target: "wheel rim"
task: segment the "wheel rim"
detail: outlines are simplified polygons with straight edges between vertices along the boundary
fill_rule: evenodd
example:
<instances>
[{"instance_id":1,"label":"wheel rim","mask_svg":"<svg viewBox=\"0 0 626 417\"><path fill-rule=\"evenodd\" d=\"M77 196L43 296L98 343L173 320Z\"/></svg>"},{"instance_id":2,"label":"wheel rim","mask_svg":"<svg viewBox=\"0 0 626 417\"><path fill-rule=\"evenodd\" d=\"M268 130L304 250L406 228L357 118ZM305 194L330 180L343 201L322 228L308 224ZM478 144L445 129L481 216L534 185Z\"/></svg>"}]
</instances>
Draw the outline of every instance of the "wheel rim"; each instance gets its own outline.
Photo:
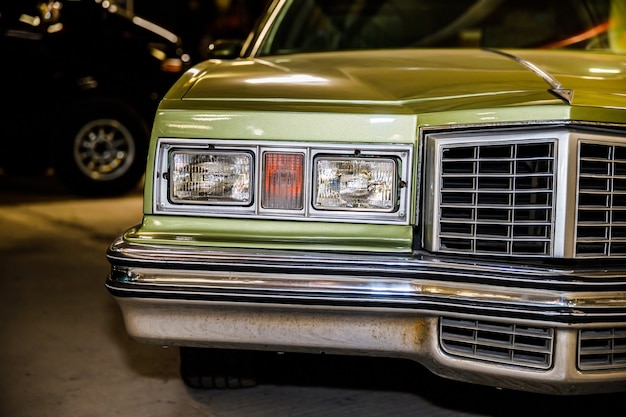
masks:
<instances>
[{"instance_id":1,"label":"wheel rim","mask_svg":"<svg viewBox=\"0 0 626 417\"><path fill-rule=\"evenodd\" d=\"M75 137L74 144L74 160L78 168L88 177L97 181L108 181L116 179L127 173L135 159L135 143L132 133L122 124L118 121L113 119L98 119L85 124Z\"/></svg>"}]
</instances>

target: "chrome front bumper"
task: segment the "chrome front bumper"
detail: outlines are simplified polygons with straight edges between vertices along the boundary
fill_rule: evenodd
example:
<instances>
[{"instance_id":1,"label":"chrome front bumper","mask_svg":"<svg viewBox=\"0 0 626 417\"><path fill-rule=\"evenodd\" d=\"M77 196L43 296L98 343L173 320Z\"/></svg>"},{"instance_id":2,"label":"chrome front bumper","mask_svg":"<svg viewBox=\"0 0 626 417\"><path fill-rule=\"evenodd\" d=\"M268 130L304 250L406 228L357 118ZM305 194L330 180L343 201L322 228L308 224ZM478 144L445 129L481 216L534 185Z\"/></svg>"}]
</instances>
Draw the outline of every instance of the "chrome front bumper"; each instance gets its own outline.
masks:
<instances>
[{"instance_id":1,"label":"chrome front bumper","mask_svg":"<svg viewBox=\"0 0 626 417\"><path fill-rule=\"evenodd\" d=\"M139 341L168 345L382 356L416 360L438 375L462 381L544 393L567 394L626 391L626 271L566 270L473 263L417 255L403 256L262 251L154 245L130 243L120 238L111 245L107 255L113 269L105 284L121 308L128 333Z\"/></svg>"}]
</instances>

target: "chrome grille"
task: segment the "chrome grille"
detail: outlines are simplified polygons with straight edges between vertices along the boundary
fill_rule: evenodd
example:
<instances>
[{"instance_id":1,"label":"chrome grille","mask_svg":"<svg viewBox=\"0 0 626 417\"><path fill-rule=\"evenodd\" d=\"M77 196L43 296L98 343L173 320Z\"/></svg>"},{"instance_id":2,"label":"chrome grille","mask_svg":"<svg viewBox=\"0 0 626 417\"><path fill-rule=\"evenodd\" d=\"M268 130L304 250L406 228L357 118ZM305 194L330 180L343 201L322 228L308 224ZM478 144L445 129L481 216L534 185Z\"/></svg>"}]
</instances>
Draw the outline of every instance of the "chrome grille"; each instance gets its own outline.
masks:
<instances>
[{"instance_id":1,"label":"chrome grille","mask_svg":"<svg viewBox=\"0 0 626 417\"><path fill-rule=\"evenodd\" d=\"M589 329L581 330L579 336L579 350L578 365L580 370L592 370L621 369L626 368L626 328L609 328L607 329Z\"/></svg>"},{"instance_id":2,"label":"chrome grille","mask_svg":"<svg viewBox=\"0 0 626 417\"><path fill-rule=\"evenodd\" d=\"M581 142L579 149L578 182L578 215L576 229L576 253L577 257L622 256L626 255L626 146L611 144Z\"/></svg>"},{"instance_id":3,"label":"chrome grille","mask_svg":"<svg viewBox=\"0 0 626 417\"><path fill-rule=\"evenodd\" d=\"M439 182L440 201L438 246L437 250L447 252L481 254L541 256L552 256L552 250L555 180L555 141L521 141L509 143L455 144L441 147L441 172Z\"/></svg>"},{"instance_id":4,"label":"chrome grille","mask_svg":"<svg viewBox=\"0 0 626 417\"><path fill-rule=\"evenodd\" d=\"M514 324L506 324L484 321L440 318L440 344L443 351L451 355L475 360L486 361L502 364L539 369L547 369L552 366L554 330L550 328L531 327Z\"/></svg>"}]
</instances>

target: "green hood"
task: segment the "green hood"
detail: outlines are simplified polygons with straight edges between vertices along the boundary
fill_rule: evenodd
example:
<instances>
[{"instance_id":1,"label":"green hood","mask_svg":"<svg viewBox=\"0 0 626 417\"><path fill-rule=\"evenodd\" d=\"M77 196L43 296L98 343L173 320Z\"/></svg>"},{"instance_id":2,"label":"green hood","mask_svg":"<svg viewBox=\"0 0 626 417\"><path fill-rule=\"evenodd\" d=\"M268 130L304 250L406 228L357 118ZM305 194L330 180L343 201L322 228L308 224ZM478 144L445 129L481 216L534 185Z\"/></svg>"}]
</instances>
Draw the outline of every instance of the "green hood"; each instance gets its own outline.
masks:
<instances>
[{"instance_id":1,"label":"green hood","mask_svg":"<svg viewBox=\"0 0 626 417\"><path fill-rule=\"evenodd\" d=\"M167 98L189 100L216 101L224 105L228 102L244 107L262 103L281 103L293 110L304 110L312 105L316 107L333 106L382 108L388 111L407 114L492 107L549 104L562 104L566 102L550 92L551 87L541 72L548 74L565 89L574 91L570 104L576 106L626 109L626 56L591 52L543 50L537 51L522 50L506 51L509 56L485 50L451 49L404 49L397 50L359 51L317 54L313 53L226 62L207 61L190 71ZM524 65L514 58L529 62L532 66Z\"/></svg>"}]
</instances>

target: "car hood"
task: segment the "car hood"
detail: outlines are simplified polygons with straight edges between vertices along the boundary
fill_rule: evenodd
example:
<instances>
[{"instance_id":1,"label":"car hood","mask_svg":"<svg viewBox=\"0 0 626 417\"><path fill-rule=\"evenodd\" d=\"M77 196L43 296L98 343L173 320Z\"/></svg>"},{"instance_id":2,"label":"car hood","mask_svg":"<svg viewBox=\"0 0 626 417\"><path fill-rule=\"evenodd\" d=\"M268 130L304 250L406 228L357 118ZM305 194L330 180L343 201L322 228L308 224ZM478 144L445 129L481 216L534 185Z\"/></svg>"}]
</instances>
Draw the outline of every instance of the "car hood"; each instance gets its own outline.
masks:
<instances>
[{"instance_id":1,"label":"car hood","mask_svg":"<svg viewBox=\"0 0 626 417\"><path fill-rule=\"evenodd\" d=\"M283 102L293 109L307 104L358 106L374 105L395 108L396 112L409 113L485 107L569 102L550 92L555 86L572 91L570 105L626 108L626 56L601 53L542 50L538 51L520 50L498 52L485 50L448 50L404 49L390 50L300 54L259 59L238 60L230 62L208 61L196 67L190 72L178 93L181 99L247 102Z\"/></svg>"}]
</instances>

